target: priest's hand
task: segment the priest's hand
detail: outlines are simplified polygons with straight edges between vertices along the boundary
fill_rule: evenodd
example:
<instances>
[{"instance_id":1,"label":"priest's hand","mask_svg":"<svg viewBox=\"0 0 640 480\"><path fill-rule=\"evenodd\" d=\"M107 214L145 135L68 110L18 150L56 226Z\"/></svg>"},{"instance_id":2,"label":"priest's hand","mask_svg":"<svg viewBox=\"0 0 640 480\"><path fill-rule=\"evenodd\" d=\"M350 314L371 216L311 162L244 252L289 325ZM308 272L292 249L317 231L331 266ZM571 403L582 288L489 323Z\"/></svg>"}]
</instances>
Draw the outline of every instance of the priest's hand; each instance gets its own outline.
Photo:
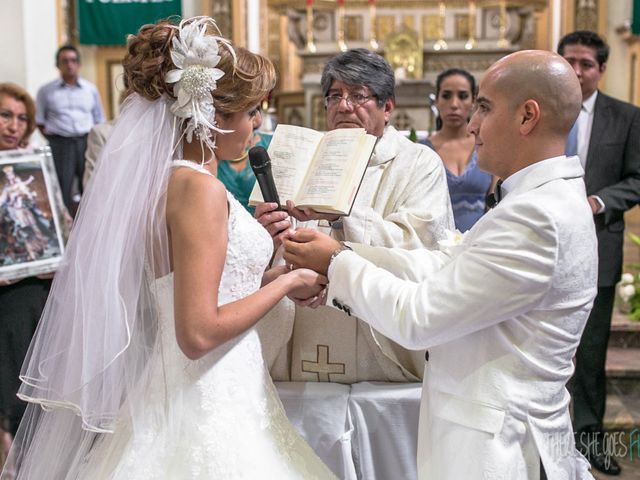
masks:
<instances>
[{"instance_id":1,"label":"priest's hand","mask_svg":"<svg viewBox=\"0 0 640 480\"><path fill-rule=\"evenodd\" d=\"M278 248L282 241L283 233L286 233L291 226L291 222L286 211L277 211L278 204L274 202L269 202L265 203L257 204L254 216L261 225L266 229L273 239L274 245L274 250Z\"/></svg>"},{"instance_id":2,"label":"priest's hand","mask_svg":"<svg viewBox=\"0 0 640 480\"><path fill-rule=\"evenodd\" d=\"M337 220L341 217L339 215L323 213L316 212L310 208L300 208L296 207L292 201L288 200L286 205L289 213L292 217L298 220L303 222L311 220L324 220L332 222Z\"/></svg>"},{"instance_id":3,"label":"priest's hand","mask_svg":"<svg viewBox=\"0 0 640 480\"><path fill-rule=\"evenodd\" d=\"M337 250L341 248L341 244L336 240L327 235L312 229L298 229L283 240L285 251L284 258L286 262L296 268L309 268L326 276L328 267L331 256Z\"/></svg>"}]
</instances>

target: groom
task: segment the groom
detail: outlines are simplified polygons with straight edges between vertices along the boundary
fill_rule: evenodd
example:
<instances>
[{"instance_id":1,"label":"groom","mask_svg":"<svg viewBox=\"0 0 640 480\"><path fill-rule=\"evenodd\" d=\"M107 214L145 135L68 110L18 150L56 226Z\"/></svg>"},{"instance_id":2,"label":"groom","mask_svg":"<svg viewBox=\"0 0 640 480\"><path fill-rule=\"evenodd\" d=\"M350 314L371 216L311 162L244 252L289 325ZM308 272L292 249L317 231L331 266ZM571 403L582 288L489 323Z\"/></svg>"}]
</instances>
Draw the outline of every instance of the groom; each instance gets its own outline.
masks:
<instances>
[{"instance_id":1,"label":"groom","mask_svg":"<svg viewBox=\"0 0 640 480\"><path fill-rule=\"evenodd\" d=\"M409 348L429 348L430 357L426 367L419 432L418 463L419 479L537 479L546 472L549 479L590 479L587 462L575 450L568 407L570 398L565 386L573 371L572 361L596 292L597 253L595 231L582 177L584 173L578 158L563 156L566 137L579 112L581 101L579 82L570 65L558 55L541 51L520 51L499 60L486 73L480 85L476 108L468 128L476 137L479 167L503 179L499 203L458 241L441 242L441 251L386 249L354 244L347 246L314 231L298 230L285 243L285 259L297 267L306 266L329 274L328 304L364 319L383 334Z\"/></svg>"}]
</instances>

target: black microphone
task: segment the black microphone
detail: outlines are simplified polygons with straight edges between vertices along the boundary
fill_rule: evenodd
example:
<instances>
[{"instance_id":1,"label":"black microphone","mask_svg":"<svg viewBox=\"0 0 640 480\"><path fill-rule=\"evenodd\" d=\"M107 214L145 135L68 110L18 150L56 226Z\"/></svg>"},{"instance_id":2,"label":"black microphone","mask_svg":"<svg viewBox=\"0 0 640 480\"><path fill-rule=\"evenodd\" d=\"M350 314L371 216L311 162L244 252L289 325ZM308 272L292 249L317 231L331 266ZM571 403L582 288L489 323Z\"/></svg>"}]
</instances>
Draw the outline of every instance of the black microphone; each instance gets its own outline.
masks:
<instances>
[{"instance_id":1,"label":"black microphone","mask_svg":"<svg viewBox=\"0 0 640 480\"><path fill-rule=\"evenodd\" d=\"M265 202L274 202L278 204L278 210L282 210L279 198L272 174L270 158L266 150L260 146L255 146L249 150L249 161L256 178Z\"/></svg>"}]
</instances>

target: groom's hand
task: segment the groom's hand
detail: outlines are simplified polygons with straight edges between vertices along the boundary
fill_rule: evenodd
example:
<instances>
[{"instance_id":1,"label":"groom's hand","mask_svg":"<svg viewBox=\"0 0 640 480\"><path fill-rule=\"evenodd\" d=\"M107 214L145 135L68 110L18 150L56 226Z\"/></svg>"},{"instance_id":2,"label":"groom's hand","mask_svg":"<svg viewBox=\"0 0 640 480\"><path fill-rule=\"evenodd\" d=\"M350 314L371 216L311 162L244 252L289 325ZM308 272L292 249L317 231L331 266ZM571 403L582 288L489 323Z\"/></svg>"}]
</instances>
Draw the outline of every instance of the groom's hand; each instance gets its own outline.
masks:
<instances>
[{"instance_id":1,"label":"groom's hand","mask_svg":"<svg viewBox=\"0 0 640 480\"><path fill-rule=\"evenodd\" d=\"M282 241L285 249L284 258L287 263L292 265L296 268L309 268L326 276L330 258L332 254L341 247L340 243L327 235L311 229L298 229L286 239Z\"/></svg>"}]
</instances>

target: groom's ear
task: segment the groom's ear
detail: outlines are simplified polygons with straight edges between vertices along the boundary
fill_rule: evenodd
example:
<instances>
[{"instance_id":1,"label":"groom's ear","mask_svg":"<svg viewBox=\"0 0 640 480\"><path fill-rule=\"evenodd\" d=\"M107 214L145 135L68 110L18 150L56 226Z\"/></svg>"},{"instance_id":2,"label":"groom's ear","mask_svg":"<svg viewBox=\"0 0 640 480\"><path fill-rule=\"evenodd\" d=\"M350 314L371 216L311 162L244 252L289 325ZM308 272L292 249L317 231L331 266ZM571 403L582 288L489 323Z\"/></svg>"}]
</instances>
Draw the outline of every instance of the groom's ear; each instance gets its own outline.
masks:
<instances>
[{"instance_id":1,"label":"groom's ear","mask_svg":"<svg viewBox=\"0 0 640 480\"><path fill-rule=\"evenodd\" d=\"M540 107L537 101L533 99L527 99L521 106L518 112L518 114L520 121L520 125L519 130L522 135L529 135L534 129L541 119L541 112Z\"/></svg>"}]
</instances>

